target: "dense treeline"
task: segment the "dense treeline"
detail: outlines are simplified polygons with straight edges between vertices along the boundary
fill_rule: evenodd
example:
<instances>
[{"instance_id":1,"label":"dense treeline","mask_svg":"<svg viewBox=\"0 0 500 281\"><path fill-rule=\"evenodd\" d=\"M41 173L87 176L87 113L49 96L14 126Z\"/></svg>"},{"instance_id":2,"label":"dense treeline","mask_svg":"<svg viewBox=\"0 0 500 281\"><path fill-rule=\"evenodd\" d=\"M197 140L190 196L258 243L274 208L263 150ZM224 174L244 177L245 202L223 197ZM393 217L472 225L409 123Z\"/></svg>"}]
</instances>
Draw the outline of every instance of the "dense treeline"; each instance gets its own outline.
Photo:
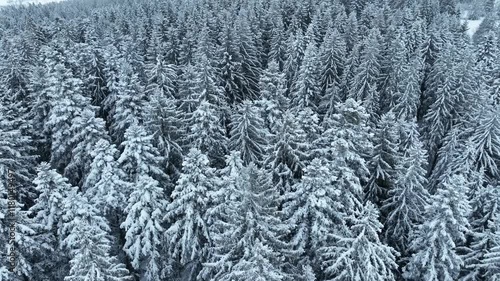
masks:
<instances>
[{"instance_id":1,"label":"dense treeline","mask_svg":"<svg viewBox=\"0 0 500 281\"><path fill-rule=\"evenodd\" d=\"M481 12L485 19L473 41L466 35L455 0L187 0L80 0L55 4L4 8L0 13L0 214L1 280L151 280L292 281L366 280L463 281L500 280L499 166L500 162L500 45L494 1L484 1ZM6 190L16 188L15 242L11 246L8 210L13 201ZM9 272L8 255L16 255L15 273ZM9 173L14 173L14 182L8 180Z\"/></svg>"}]
</instances>

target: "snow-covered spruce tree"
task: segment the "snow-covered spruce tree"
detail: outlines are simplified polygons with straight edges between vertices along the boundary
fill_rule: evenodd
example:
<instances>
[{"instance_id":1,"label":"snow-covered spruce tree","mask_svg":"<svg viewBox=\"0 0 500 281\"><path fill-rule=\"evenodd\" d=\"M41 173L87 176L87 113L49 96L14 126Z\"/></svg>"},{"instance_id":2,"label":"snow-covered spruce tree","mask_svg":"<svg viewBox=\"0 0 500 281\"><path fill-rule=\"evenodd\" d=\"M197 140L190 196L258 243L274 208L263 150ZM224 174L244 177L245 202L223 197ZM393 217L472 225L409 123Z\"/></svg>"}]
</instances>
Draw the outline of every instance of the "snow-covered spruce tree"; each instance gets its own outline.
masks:
<instances>
[{"instance_id":1,"label":"snow-covered spruce tree","mask_svg":"<svg viewBox=\"0 0 500 281\"><path fill-rule=\"evenodd\" d=\"M48 77L47 69L40 66L32 68L29 76L31 82L28 86L29 89L30 109L27 116L29 126L28 130L33 142L41 161L50 161L50 143L47 134L44 130L44 125L47 120L51 106L49 92L45 87Z\"/></svg>"},{"instance_id":2,"label":"snow-covered spruce tree","mask_svg":"<svg viewBox=\"0 0 500 281\"><path fill-rule=\"evenodd\" d=\"M50 101L51 108L45 126L46 133L50 134L51 148L51 152L50 163L59 170L62 170L65 166L69 164L73 147L71 142L76 133L71 127L73 119L81 114L84 108L90 106L90 100L82 95L82 80L73 77L70 71L63 64L57 64L49 73L48 81L46 87Z\"/></svg>"},{"instance_id":3,"label":"snow-covered spruce tree","mask_svg":"<svg viewBox=\"0 0 500 281\"><path fill-rule=\"evenodd\" d=\"M105 61L103 55L103 50L94 41L91 45L93 50L92 50L87 58L87 63L89 66L84 74L88 81L84 81L85 85L87 85L87 90L90 94L92 104L96 106L102 106L102 103L109 93L109 89L107 87L108 78L105 71Z\"/></svg>"},{"instance_id":4,"label":"snow-covered spruce tree","mask_svg":"<svg viewBox=\"0 0 500 281\"><path fill-rule=\"evenodd\" d=\"M178 176L183 154L181 144L182 138L185 134L185 129L182 122L184 115L178 107L178 100L173 98L169 98L159 93L153 93L146 105L145 121L144 125L147 131L153 134L153 143L158 149L160 154L164 156L167 162L167 168L170 175Z\"/></svg>"},{"instance_id":5,"label":"snow-covered spruce tree","mask_svg":"<svg viewBox=\"0 0 500 281\"><path fill-rule=\"evenodd\" d=\"M195 111L199 103L198 83L197 76L197 72L195 68L192 64L188 64L179 68L181 73L178 77L177 86L178 84L178 92L177 96L179 101L179 108L183 114L185 120L189 119L191 114Z\"/></svg>"},{"instance_id":6,"label":"snow-covered spruce tree","mask_svg":"<svg viewBox=\"0 0 500 281\"><path fill-rule=\"evenodd\" d=\"M410 250L413 254L404 269L403 277L407 280L451 281L457 279L463 264L463 259L457 252L457 247L465 242L465 233L469 228L469 224L467 218L470 212L470 206L467 196L468 189L466 180L460 175L453 175L443 185L431 198L430 203L425 209L424 221L417 229L412 237L412 241L410 245Z\"/></svg>"},{"instance_id":7,"label":"snow-covered spruce tree","mask_svg":"<svg viewBox=\"0 0 500 281\"><path fill-rule=\"evenodd\" d=\"M380 70L380 49L381 49L379 41L380 33L377 29L374 29L369 32L369 36L364 40L360 58L361 63L356 68L354 71L354 76L351 82L350 87L349 97L361 102L367 109L373 121L376 114L378 114L380 98L377 89L377 84L379 80Z\"/></svg>"},{"instance_id":8,"label":"snow-covered spruce tree","mask_svg":"<svg viewBox=\"0 0 500 281\"><path fill-rule=\"evenodd\" d=\"M332 246L322 248L321 252L327 261L323 264L325 267L325 272L328 277L324 280L377 280L384 281L395 280L394 271L398 268L395 260L398 253L392 248L382 243L379 239L379 234L382 228L382 224L378 220L378 210L371 202L367 202L363 209L356 211L350 229L350 233L345 236L337 235L338 241Z\"/></svg>"},{"instance_id":9,"label":"snow-covered spruce tree","mask_svg":"<svg viewBox=\"0 0 500 281\"><path fill-rule=\"evenodd\" d=\"M226 98L224 94L224 89L218 85L217 75L216 68L212 66L212 62L207 56L207 55L199 50L195 53L194 64L194 72L196 73L195 80L195 94L197 95L198 103L198 107L203 100L215 106L223 108L227 102ZM201 48L201 45L198 47Z\"/></svg>"},{"instance_id":10,"label":"snow-covered spruce tree","mask_svg":"<svg viewBox=\"0 0 500 281\"><path fill-rule=\"evenodd\" d=\"M309 107L316 111L319 104L321 94L320 83L320 75L318 67L318 52L317 48L313 42L309 42L305 51L302 63L296 75L296 79L294 79L290 95L291 99L291 104L293 107L302 108Z\"/></svg>"},{"instance_id":11,"label":"snow-covered spruce tree","mask_svg":"<svg viewBox=\"0 0 500 281\"><path fill-rule=\"evenodd\" d=\"M229 22L230 16L228 11L222 16L224 19L224 24L220 33L221 46L217 48L218 60L217 64L219 71L218 75L225 93L227 100L231 105L236 99L239 94L237 80L240 79L240 74L238 70L242 66L238 60L238 56L237 49L234 42L234 31Z\"/></svg>"},{"instance_id":12,"label":"snow-covered spruce tree","mask_svg":"<svg viewBox=\"0 0 500 281\"><path fill-rule=\"evenodd\" d=\"M327 89L335 86L340 87L341 79L345 62L346 48L345 40L342 34L335 28L329 28L326 33L324 41L319 49L319 60L321 63L320 76L321 74L321 88L323 93L325 93Z\"/></svg>"},{"instance_id":13,"label":"snow-covered spruce tree","mask_svg":"<svg viewBox=\"0 0 500 281\"><path fill-rule=\"evenodd\" d=\"M341 102L343 100L340 92L345 65L346 45L343 35L335 28L329 28L326 33L324 42L322 44L319 49L320 73L321 90L322 92L319 108L319 113L323 115L330 115L334 113L334 109L337 103Z\"/></svg>"},{"instance_id":14,"label":"snow-covered spruce tree","mask_svg":"<svg viewBox=\"0 0 500 281\"><path fill-rule=\"evenodd\" d=\"M402 70L401 76L402 80L397 82L396 95L396 99L394 103L394 111L398 119L403 118L407 120L410 120L417 117L417 111L420 104L421 88L420 90L423 63L420 58L411 59Z\"/></svg>"},{"instance_id":15,"label":"snow-covered spruce tree","mask_svg":"<svg viewBox=\"0 0 500 281\"><path fill-rule=\"evenodd\" d=\"M118 151L114 145L109 143L109 141L102 139L97 142L90 154L93 158L89 167L89 171L83 183L82 189L87 199L101 214L110 215L115 210L124 210L127 196L130 192L130 184L124 180L127 176L120 167L116 159L118 155Z\"/></svg>"},{"instance_id":16,"label":"snow-covered spruce tree","mask_svg":"<svg viewBox=\"0 0 500 281\"><path fill-rule=\"evenodd\" d=\"M46 254L50 251L49 247L40 240L36 241L35 238L37 226L30 217L30 213L26 209L19 201L19 194L16 182L15 170L10 169L4 165L0 165L0 221L4 227L0 228L0 236L1 250L4 251L4 258L0 263L0 280L20 280L28 279L33 280L40 272L37 267L40 266L47 266L48 264L39 263L38 255ZM14 266L14 271L8 270ZM14 237L14 241L10 240Z\"/></svg>"},{"instance_id":17,"label":"snow-covered spruce tree","mask_svg":"<svg viewBox=\"0 0 500 281\"><path fill-rule=\"evenodd\" d=\"M269 135L269 134L265 127L264 122L260 116L260 113L257 107L250 101L244 101L239 107L238 111L232 116L231 128L228 148L233 151L240 151L244 163L247 164L251 162L258 163L262 161L266 151L267 143L266 139Z\"/></svg>"},{"instance_id":18,"label":"snow-covered spruce tree","mask_svg":"<svg viewBox=\"0 0 500 281\"><path fill-rule=\"evenodd\" d=\"M37 157L34 155L35 149L33 145L32 139L23 132L22 128L18 127L15 121L9 120L8 113L4 111L4 107L0 105L0 170L6 172L10 170L14 172L14 183L18 196L16 200L21 204L29 203L36 197L32 182L36 173L36 161Z\"/></svg>"},{"instance_id":19,"label":"snow-covered spruce tree","mask_svg":"<svg viewBox=\"0 0 500 281\"><path fill-rule=\"evenodd\" d=\"M482 168L488 177L496 177L499 175L498 166L498 158L500 154L500 111L495 107L491 106L487 106L478 112L478 123L473 130L470 140L473 145L474 154L477 158L475 162L478 170Z\"/></svg>"},{"instance_id":20,"label":"snow-covered spruce tree","mask_svg":"<svg viewBox=\"0 0 500 281\"><path fill-rule=\"evenodd\" d=\"M421 108L427 111L423 117L426 124L424 128L425 132L425 137L427 140L426 147L429 153L430 164L433 165L437 154L438 149L442 146L442 142L446 134L451 128L456 117L457 104L462 98L458 96L456 91L457 87L457 67L454 62L454 56L455 49L452 45L448 44L447 48L440 54L431 72L429 85L424 93L424 103Z\"/></svg>"},{"instance_id":21,"label":"snow-covered spruce tree","mask_svg":"<svg viewBox=\"0 0 500 281\"><path fill-rule=\"evenodd\" d=\"M279 236L284 230L285 226L278 216L277 205L278 192L271 184L265 171L258 169L252 162L247 168L238 163L240 155L227 158L237 161L235 167L231 162L223 172L223 181L229 184L221 186L215 198L217 204L209 211L211 215L217 217L211 228L212 245L210 252L210 256L201 273L202 277L221 281L238 280L266 280L273 281L284 280L285 274L281 268L282 250L285 245L280 241ZM234 168L241 169L235 173Z\"/></svg>"},{"instance_id":22,"label":"snow-covered spruce tree","mask_svg":"<svg viewBox=\"0 0 500 281\"><path fill-rule=\"evenodd\" d=\"M247 11L243 9L239 9L238 17L234 25L234 36L235 34L234 42L238 55L238 61L240 64L238 81L236 80L238 91L234 101L239 102L248 99L252 100L258 97L258 83L261 70L260 59L260 55L256 45L256 40L255 36L252 32L248 18L249 16Z\"/></svg>"},{"instance_id":23,"label":"snow-covered spruce tree","mask_svg":"<svg viewBox=\"0 0 500 281\"><path fill-rule=\"evenodd\" d=\"M69 59L71 63L76 70L75 72L76 76L82 80L84 86L83 90L84 96L89 97L93 106L101 107L99 118L102 117L102 103L109 93L109 90L107 86L108 80L107 74L105 70L106 63L103 55L104 51L99 45L96 38L89 38L87 42L74 44L70 50L71 54ZM78 40L86 40L82 38ZM92 26L88 29L93 29ZM95 30L90 32L95 32Z\"/></svg>"},{"instance_id":24,"label":"snow-covered spruce tree","mask_svg":"<svg viewBox=\"0 0 500 281\"><path fill-rule=\"evenodd\" d=\"M129 63L123 61L120 65L120 71L118 75L118 83L115 87L111 88L111 92L105 101L106 106L110 111L108 122L111 124L110 129L113 139L118 142L123 141L125 132L133 123L143 121L144 115L144 106L146 101L146 97L144 89L137 74Z\"/></svg>"},{"instance_id":25,"label":"snow-covered spruce tree","mask_svg":"<svg viewBox=\"0 0 500 281\"><path fill-rule=\"evenodd\" d=\"M273 60L268 63L267 69L263 70L259 80L260 96L260 100L256 101L257 104L260 108L261 113L267 128L271 131L275 131L282 123L283 115L289 104L289 100L284 96L286 89L286 81L285 74L279 71L278 63Z\"/></svg>"},{"instance_id":26,"label":"snow-covered spruce tree","mask_svg":"<svg viewBox=\"0 0 500 281\"><path fill-rule=\"evenodd\" d=\"M303 30L299 30L295 32L291 32L289 36L286 41L287 48L286 55L286 59L283 68L283 72L285 73L287 81L287 89L290 90L292 85L296 79L300 67L302 63L303 58L306 45L302 31ZM289 93L289 91L286 92Z\"/></svg>"},{"instance_id":27,"label":"snow-covered spruce tree","mask_svg":"<svg viewBox=\"0 0 500 281\"><path fill-rule=\"evenodd\" d=\"M76 187L71 186L68 182L68 180L52 169L48 163L42 162L38 168L38 175L34 181L35 187L39 194L33 206L29 209L35 225L36 236L34 241L43 245L46 251L39 254L47 254L50 250L51 254L47 257L46 255L41 261L42 266L46 266L42 272L46 274L47 271L51 271L50 276L61 278L69 270L66 265L67 261L67 255L63 252L59 250L63 238L62 234L63 220L63 216L65 209L65 200L69 197L72 192L76 192Z\"/></svg>"},{"instance_id":28,"label":"snow-covered spruce tree","mask_svg":"<svg viewBox=\"0 0 500 281\"><path fill-rule=\"evenodd\" d=\"M51 250L46 239L34 239L40 226L32 218L28 208L32 206L37 194L33 181L36 175L36 155L32 140L28 135L29 126L27 120L21 118L25 114L20 110L12 112L2 104L0 108L0 209L0 219L2 227L0 227L0 241L4 257L0 263L0 280L19 280L27 279L32 280L37 276L42 275L40 267L50 267L51 261L57 261L56 257L50 261L39 257L48 254ZM9 262L11 258L15 258L14 271L7 272L12 266ZM43 274L44 277L50 278L50 275Z\"/></svg>"},{"instance_id":29,"label":"snow-covered spruce tree","mask_svg":"<svg viewBox=\"0 0 500 281\"><path fill-rule=\"evenodd\" d=\"M158 94L159 95L166 98L173 98L176 93L176 87L175 82L177 78L175 65L167 64L162 56L157 55L154 59L146 65L146 71L147 81L145 89L145 93L149 96Z\"/></svg>"},{"instance_id":30,"label":"snow-covered spruce tree","mask_svg":"<svg viewBox=\"0 0 500 281\"><path fill-rule=\"evenodd\" d=\"M72 145L73 147L71 161L65 169L64 172L64 176L70 179L73 184L81 186L84 177L88 174L88 170L92 160L90 155L97 142L102 139L106 140L109 139L105 126L105 122L100 118L96 118L94 111L87 107L80 115L74 118L70 129L75 132L71 140Z\"/></svg>"},{"instance_id":31,"label":"snow-covered spruce tree","mask_svg":"<svg viewBox=\"0 0 500 281\"><path fill-rule=\"evenodd\" d=\"M79 193L72 191L65 200L65 210L62 218L64 222L62 229L64 236L61 246L68 251L71 257L69 274L63 279L66 281L75 281L79 280L98 281L119 281L132 280L125 266L119 262L115 256L110 255L111 241L108 235L110 229L105 218L99 215L99 211L88 202L86 198Z\"/></svg>"},{"instance_id":32,"label":"snow-covered spruce tree","mask_svg":"<svg viewBox=\"0 0 500 281\"><path fill-rule=\"evenodd\" d=\"M283 21L282 16L278 14L273 20L274 21L271 32L270 44L268 58L269 61L275 61L277 64L279 70L283 70L286 58L286 51L287 47L286 43L286 34L285 29L283 25Z\"/></svg>"},{"instance_id":33,"label":"snow-covered spruce tree","mask_svg":"<svg viewBox=\"0 0 500 281\"><path fill-rule=\"evenodd\" d=\"M469 219L471 227L471 231L469 234L471 242L467 247L467 251L463 258L465 265L460 280L469 281L474 281L485 280L485 278L492 278L494 273L499 273L499 267L493 263L497 263L493 257L496 254L489 254L497 250L493 249L499 245L498 235L499 207L499 193L497 187L490 184L483 186L484 182L484 177L480 171L477 176L476 188L475 192L471 192L471 215Z\"/></svg>"},{"instance_id":34,"label":"snow-covered spruce tree","mask_svg":"<svg viewBox=\"0 0 500 281\"><path fill-rule=\"evenodd\" d=\"M486 253L485 253L480 266L484 269L484 276L485 280L490 280L495 281L500 280L500 268L499 264L500 254L500 236L498 232L499 226L499 219L497 214L494 219L489 221L490 226L488 227L494 232L488 232L484 233L484 234L491 244L490 247L493 247Z\"/></svg>"},{"instance_id":35,"label":"snow-covered spruce tree","mask_svg":"<svg viewBox=\"0 0 500 281\"><path fill-rule=\"evenodd\" d=\"M290 234L287 236L293 251L287 258L291 264L312 264L314 270L317 273L321 272L321 264L324 260L318 253L319 249L326 246L332 245L332 240L329 233L338 231L345 223L345 214L340 211L342 207L337 200L340 195L340 190L334 185L335 177L332 172L330 165L323 159L316 158L305 168L302 180L294 185L291 191L284 195L283 215L290 230ZM296 275L299 273L291 271ZM347 229L340 229L341 232Z\"/></svg>"},{"instance_id":36,"label":"snow-covered spruce tree","mask_svg":"<svg viewBox=\"0 0 500 281\"><path fill-rule=\"evenodd\" d=\"M388 192L393 189L400 176L398 169L403 157L399 151L399 134L397 126L397 122L394 113L389 112L382 115L381 118L377 124L374 135L374 152L368 164L371 171L371 175L365 188L365 195L366 199L372 201L376 206L380 207L383 201L388 198Z\"/></svg>"},{"instance_id":37,"label":"snow-covered spruce tree","mask_svg":"<svg viewBox=\"0 0 500 281\"><path fill-rule=\"evenodd\" d=\"M302 108L298 107L299 108L293 108L289 111L295 116L294 118L296 119L298 124L306 134L306 140L308 143L312 143L318 138L321 133L322 129L319 124L319 117L317 113L310 107L306 107Z\"/></svg>"},{"instance_id":38,"label":"snow-covered spruce tree","mask_svg":"<svg viewBox=\"0 0 500 281\"><path fill-rule=\"evenodd\" d=\"M166 262L167 257L161 256L164 241L163 214L165 215L168 202L165 198L164 191L160 183L144 171L139 174L132 185L132 192L128 200L128 204L125 209L126 217L120 227L126 230L124 250L127 254L130 260L131 265L144 281L162 280L169 272Z\"/></svg>"},{"instance_id":39,"label":"snow-covered spruce tree","mask_svg":"<svg viewBox=\"0 0 500 281\"><path fill-rule=\"evenodd\" d=\"M388 193L388 197L383 203L381 210L386 214L384 234L386 242L400 252L403 257L407 257L408 252L407 250L413 236L413 232L416 228L416 226L422 223L425 208L428 204L430 196L426 188L427 184L426 171L427 156L422 143L418 138L418 131L416 131L417 138L410 141L401 160L399 169L401 174L398 178L393 187Z\"/></svg>"},{"instance_id":40,"label":"snow-covered spruce tree","mask_svg":"<svg viewBox=\"0 0 500 281\"><path fill-rule=\"evenodd\" d=\"M329 118L324 120L325 129L321 135L314 143L315 147L314 154L316 156L320 155L334 162L339 161L343 163L341 166L350 168L363 185L367 182L369 174L369 170L366 162L373 153L373 143L370 141L373 136L368 125L369 117L364 107L358 102L350 98L343 103L338 104L336 110L339 113L334 114Z\"/></svg>"},{"instance_id":41,"label":"snow-covered spruce tree","mask_svg":"<svg viewBox=\"0 0 500 281\"><path fill-rule=\"evenodd\" d=\"M202 101L198 107L193 113L190 122L194 122L193 123L187 136L191 147L194 147L198 149L208 156L213 166L218 166L222 164L221 162L227 150L227 139L223 127L221 126L221 122L214 105L206 101Z\"/></svg>"},{"instance_id":42,"label":"snow-covered spruce tree","mask_svg":"<svg viewBox=\"0 0 500 281\"><path fill-rule=\"evenodd\" d=\"M399 27L391 26L386 39L382 41L382 45L380 65L379 87L380 95L380 105L382 109L382 112L385 112L384 108L392 108L397 97L401 83L404 78L404 72L405 68L408 68L408 57L410 57L409 51L406 45L407 30L401 26Z\"/></svg>"},{"instance_id":43,"label":"snow-covered spruce tree","mask_svg":"<svg viewBox=\"0 0 500 281\"><path fill-rule=\"evenodd\" d=\"M218 184L215 174L215 169L210 167L208 158L197 149L193 147L184 159L182 166L182 171L172 194L172 201L167 207L164 220L170 225L165 234L167 237L168 251L171 257L179 263L181 274L190 280L194 280L198 271L200 270L201 264L205 261L211 241L209 232L206 213L207 209L211 206L211 201L210 194L216 191Z\"/></svg>"},{"instance_id":44,"label":"snow-covered spruce tree","mask_svg":"<svg viewBox=\"0 0 500 281\"><path fill-rule=\"evenodd\" d=\"M277 136L275 141L270 149L271 153L268 153L265 163L266 168L272 172L273 176L273 182L281 194L289 191L293 182L301 178L303 170L310 158L310 149L311 145L307 140L307 136L305 132L298 122L295 116L288 110L284 113L283 122L277 131Z\"/></svg>"},{"instance_id":45,"label":"snow-covered spruce tree","mask_svg":"<svg viewBox=\"0 0 500 281\"><path fill-rule=\"evenodd\" d=\"M153 136L148 134L142 126L134 124L129 127L125 133L125 141L122 141L123 151L118 160L117 160L123 170L127 175L128 181L133 182L137 181L139 176L147 175L163 183L168 181L168 177L164 172L164 166L163 168L164 158L159 153L157 148L153 146Z\"/></svg>"},{"instance_id":46,"label":"snow-covered spruce tree","mask_svg":"<svg viewBox=\"0 0 500 281\"><path fill-rule=\"evenodd\" d=\"M42 225L47 231L51 231L56 237L59 235L62 224L62 217L64 210L64 201L75 188L68 183L68 179L63 177L53 169L51 169L50 165L44 162L39 165L38 170L38 175L34 181L35 187L39 194L38 198L35 200L35 204L30 209L30 210L34 216L34 221Z\"/></svg>"},{"instance_id":47,"label":"snow-covered spruce tree","mask_svg":"<svg viewBox=\"0 0 500 281\"><path fill-rule=\"evenodd\" d=\"M489 95L486 95L491 99L493 103L498 104L499 100L499 95L500 77L498 73L498 63L500 52L498 45L497 38L492 30L486 34L484 38L481 42L478 47L479 48L477 56L477 67L482 79L484 83L485 88Z\"/></svg>"}]
</instances>

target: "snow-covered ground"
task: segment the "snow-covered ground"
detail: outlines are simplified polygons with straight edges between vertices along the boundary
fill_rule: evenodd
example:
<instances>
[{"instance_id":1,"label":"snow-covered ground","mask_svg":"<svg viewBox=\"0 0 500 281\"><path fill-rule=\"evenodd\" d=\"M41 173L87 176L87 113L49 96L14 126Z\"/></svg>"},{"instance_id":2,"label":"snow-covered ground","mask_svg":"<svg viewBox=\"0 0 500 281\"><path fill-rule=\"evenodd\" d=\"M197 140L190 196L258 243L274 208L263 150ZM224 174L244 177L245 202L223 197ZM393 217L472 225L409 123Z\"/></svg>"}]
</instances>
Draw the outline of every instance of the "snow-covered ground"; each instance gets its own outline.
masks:
<instances>
[{"instance_id":1,"label":"snow-covered ground","mask_svg":"<svg viewBox=\"0 0 500 281\"><path fill-rule=\"evenodd\" d=\"M461 21L462 23L467 22L467 29L468 27L467 33L471 38L478 29L480 25L484 19L484 17L481 18L477 20L468 20L462 19Z\"/></svg>"}]
</instances>

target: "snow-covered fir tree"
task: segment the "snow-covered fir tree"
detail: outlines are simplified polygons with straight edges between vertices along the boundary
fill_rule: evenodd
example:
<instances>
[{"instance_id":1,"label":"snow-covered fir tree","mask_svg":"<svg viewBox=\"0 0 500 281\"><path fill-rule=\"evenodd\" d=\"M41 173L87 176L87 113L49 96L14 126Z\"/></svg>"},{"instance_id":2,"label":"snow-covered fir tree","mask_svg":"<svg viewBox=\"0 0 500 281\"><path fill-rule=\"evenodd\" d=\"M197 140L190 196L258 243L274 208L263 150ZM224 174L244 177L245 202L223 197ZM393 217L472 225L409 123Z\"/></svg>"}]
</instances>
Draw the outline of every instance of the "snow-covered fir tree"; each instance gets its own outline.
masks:
<instances>
[{"instance_id":1,"label":"snow-covered fir tree","mask_svg":"<svg viewBox=\"0 0 500 281\"><path fill-rule=\"evenodd\" d=\"M350 228L350 233L345 236L337 236L338 241L332 246L323 248L322 251L323 255L330 259L325 262L325 272L329 277L325 280L395 280L394 271L397 267L395 260L398 253L390 247L382 243L379 239L379 234L382 228L382 224L378 220L378 215L376 207L369 201L362 211L357 211Z\"/></svg>"},{"instance_id":2,"label":"snow-covered fir tree","mask_svg":"<svg viewBox=\"0 0 500 281\"><path fill-rule=\"evenodd\" d=\"M71 127L73 119L81 115L84 109L90 105L90 101L82 95L82 82L79 78L74 78L69 70L63 64L57 64L50 73L46 86L50 100L50 109L45 126L45 130L50 134L51 150L51 164L60 169L62 169L69 164L71 157L71 152L73 148L72 140L76 133Z\"/></svg>"},{"instance_id":3,"label":"snow-covered fir tree","mask_svg":"<svg viewBox=\"0 0 500 281\"><path fill-rule=\"evenodd\" d=\"M231 180L230 184L221 187L215 200L220 205L215 205L214 209L210 210L211 215L219 218L213 224L211 230L213 243L210 252L210 256L202 273L205 279L209 276L217 280L284 280L285 274L281 268L282 250L286 245L280 241L280 235L286 227L277 215L277 207L276 200L279 194L273 187L266 172L258 168L252 163L245 167L237 162L242 160L234 158L242 156L232 154L228 159L228 168L224 174L224 178ZM234 169L241 169L234 171L232 161L236 161Z\"/></svg>"},{"instance_id":4,"label":"snow-covered fir tree","mask_svg":"<svg viewBox=\"0 0 500 281\"><path fill-rule=\"evenodd\" d=\"M407 149L402 157L398 172L401 174L395 182L393 188L388 191L387 198L383 203L381 210L386 213L385 226L384 232L387 243L399 251L402 256L406 256L409 244L412 240L413 234L419 224L423 222L424 211L429 202L430 195L426 189L427 185L426 172L427 155L422 143L418 137L418 132L416 132L416 138L409 141Z\"/></svg>"},{"instance_id":5,"label":"snow-covered fir tree","mask_svg":"<svg viewBox=\"0 0 500 281\"><path fill-rule=\"evenodd\" d=\"M375 130L374 139L374 152L368 164L371 170L371 176L365 189L367 199L371 201L379 207L385 199L386 200L388 196L388 192L393 189L400 176L398 169L401 164L401 157L398 146L400 141L395 116L391 111L382 116Z\"/></svg>"},{"instance_id":6,"label":"snow-covered fir tree","mask_svg":"<svg viewBox=\"0 0 500 281\"><path fill-rule=\"evenodd\" d=\"M109 214L113 211L118 210L124 210L126 202L126 197L130 192L130 183L126 181L126 175L117 162L118 151L114 145L109 143L109 141L100 139L95 145L91 154L93 158L89 171L83 183L82 189L89 202L102 214Z\"/></svg>"},{"instance_id":7,"label":"snow-covered fir tree","mask_svg":"<svg viewBox=\"0 0 500 281\"><path fill-rule=\"evenodd\" d=\"M160 280L165 277L168 272L166 261L169 259L160 254L164 240L163 214L166 212L168 202L165 198L163 190L158 181L154 179L146 174L141 174L133 184L131 193L128 200L128 204L125 209L126 217L120 227L126 231L124 250L127 254L130 260L131 265L140 276L142 280L152 281L153 280Z\"/></svg>"},{"instance_id":8,"label":"snow-covered fir tree","mask_svg":"<svg viewBox=\"0 0 500 281\"><path fill-rule=\"evenodd\" d=\"M65 235L62 246L69 251L71 257L70 264L70 273L63 279L69 281L77 280L102 281L111 280L120 281L131 280L125 265L118 262L116 257L110 255L111 241L109 237L110 228L106 219L99 215L99 211L88 202L86 198L75 192L72 192L65 201L65 211L63 217L64 225L62 230Z\"/></svg>"},{"instance_id":9,"label":"snow-covered fir tree","mask_svg":"<svg viewBox=\"0 0 500 281\"><path fill-rule=\"evenodd\" d=\"M169 251L172 258L176 259L187 272L188 279L193 281L196 276L195 272L198 271L208 252L208 248L211 244L209 229L206 212L212 204L211 194L215 192L218 188L219 184L215 175L215 169L210 167L208 158L198 150L193 147L186 156L182 165L182 171L172 194L172 202L168 205L165 215L165 219L169 226L165 233L167 240Z\"/></svg>"},{"instance_id":10,"label":"snow-covered fir tree","mask_svg":"<svg viewBox=\"0 0 500 281\"><path fill-rule=\"evenodd\" d=\"M469 224L467 218L470 212L470 205L467 196L468 188L467 183L463 176L459 175L453 175L431 198L431 203L425 208L424 221L414 233L410 246L410 251L413 253L408 264L404 269L404 276L406 280L456 280L463 265L463 260L457 251L457 247L465 242L465 232L468 232Z\"/></svg>"},{"instance_id":11,"label":"snow-covered fir tree","mask_svg":"<svg viewBox=\"0 0 500 281\"><path fill-rule=\"evenodd\" d=\"M230 137L228 145L230 150L236 151L240 151L241 156L246 164L252 162L257 163L263 160L266 151L267 143L266 139L269 135L266 129L263 121L256 106L250 102L246 101L241 104L241 106L237 113L232 117Z\"/></svg>"}]
</instances>

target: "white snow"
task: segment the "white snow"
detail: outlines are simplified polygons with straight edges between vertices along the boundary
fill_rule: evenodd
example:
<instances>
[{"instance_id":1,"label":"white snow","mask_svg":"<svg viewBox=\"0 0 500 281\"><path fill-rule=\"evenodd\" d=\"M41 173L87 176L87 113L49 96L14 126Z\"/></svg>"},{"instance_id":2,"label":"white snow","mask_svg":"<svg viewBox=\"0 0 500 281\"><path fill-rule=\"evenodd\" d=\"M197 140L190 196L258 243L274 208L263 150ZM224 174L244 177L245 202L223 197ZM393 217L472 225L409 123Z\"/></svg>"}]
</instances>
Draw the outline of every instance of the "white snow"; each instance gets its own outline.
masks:
<instances>
[{"instance_id":1,"label":"white snow","mask_svg":"<svg viewBox=\"0 0 500 281\"><path fill-rule=\"evenodd\" d=\"M462 19L461 22L462 23L466 22L467 24L467 33L472 39L472 37L478 29L480 25L484 19L484 17L479 18L481 19L475 20L466 20Z\"/></svg>"}]
</instances>

